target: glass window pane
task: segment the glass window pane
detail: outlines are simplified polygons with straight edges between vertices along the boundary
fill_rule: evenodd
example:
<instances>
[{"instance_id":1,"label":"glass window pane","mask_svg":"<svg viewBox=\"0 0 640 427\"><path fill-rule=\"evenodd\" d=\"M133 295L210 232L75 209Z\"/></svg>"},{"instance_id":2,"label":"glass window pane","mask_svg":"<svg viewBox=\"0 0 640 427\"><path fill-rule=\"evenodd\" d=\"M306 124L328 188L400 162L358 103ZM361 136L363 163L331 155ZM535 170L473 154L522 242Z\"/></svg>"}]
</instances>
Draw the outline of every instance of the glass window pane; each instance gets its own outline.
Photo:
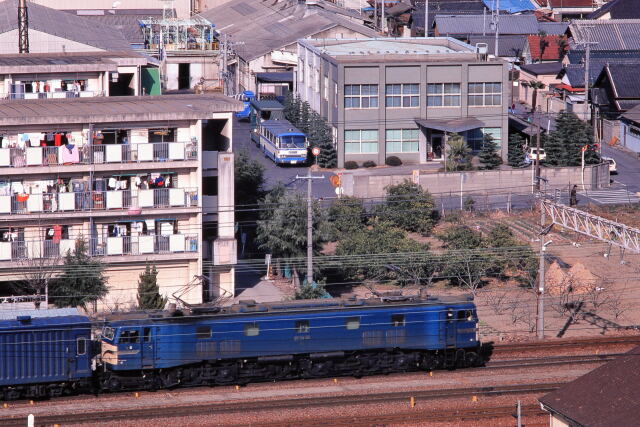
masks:
<instances>
[{"instance_id":1,"label":"glass window pane","mask_svg":"<svg viewBox=\"0 0 640 427\"><path fill-rule=\"evenodd\" d=\"M345 141L359 141L360 139L360 131L358 130L345 130Z\"/></svg>"},{"instance_id":2,"label":"glass window pane","mask_svg":"<svg viewBox=\"0 0 640 427\"><path fill-rule=\"evenodd\" d=\"M386 147L387 152L395 153L400 152L401 146L401 142L397 141L389 141L391 142L387 142Z\"/></svg>"},{"instance_id":3,"label":"glass window pane","mask_svg":"<svg viewBox=\"0 0 640 427\"><path fill-rule=\"evenodd\" d=\"M370 93L370 85L362 85L361 92L362 95L369 95Z\"/></svg>"},{"instance_id":4,"label":"glass window pane","mask_svg":"<svg viewBox=\"0 0 640 427\"><path fill-rule=\"evenodd\" d=\"M438 96L430 96L427 98L428 104L426 105L431 106L442 106L442 97Z\"/></svg>"},{"instance_id":5,"label":"glass window pane","mask_svg":"<svg viewBox=\"0 0 640 427\"><path fill-rule=\"evenodd\" d=\"M389 84L391 85L386 85L386 93L389 94L400 94L401 92L401 85L397 84Z\"/></svg>"},{"instance_id":6,"label":"glass window pane","mask_svg":"<svg viewBox=\"0 0 640 427\"><path fill-rule=\"evenodd\" d=\"M362 149L362 153L377 153L378 151L378 143L376 142L363 142L361 145Z\"/></svg>"},{"instance_id":7,"label":"glass window pane","mask_svg":"<svg viewBox=\"0 0 640 427\"><path fill-rule=\"evenodd\" d=\"M448 95L444 96L444 105L447 106L459 106L460 104L460 96L458 95Z\"/></svg>"},{"instance_id":8,"label":"glass window pane","mask_svg":"<svg viewBox=\"0 0 640 427\"><path fill-rule=\"evenodd\" d=\"M371 98L370 99L370 107L373 108L377 108L378 106L378 97L373 97Z\"/></svg>"},{"instance_id":9,"label":"glass window pane","mask_svg":"<svg viewBox=\"0 0 640 427\"><path fill-rule=\"evenodd\" d=\"M413 96L411 97L411 101L410 103L411 107L418 107L419 105L419 97L417 96Z\"/></svg>"},{"instance_id":10,"label":"glass window pane","mask_svg":"<svg viewBox=\"0 0 640 427\"><path fill-rule=\"evenodd\" d=\"M501 96L499 95L493 95L492 98L492 104L490 105L500 105L501 103Z\"/></svg>"},{"instance_id":11,"label":"glass window pane","mask_svg":"<svg viewBox=\"0 0 640 427\"><path fill-rule=\"evenodd\" d=\"M345 108L351 108L352 102L352 98L346 97L344 99L344 104Z\"/></svg>"},{"instance_id":12,"label":"glass window pane","mask_svg":"<svg viewBox=\"0 0 640 427\"><path fill-rule=\"evenodd\" d=\"M428 84L427 91L428 94L433 94L440 93L441 91L441 85L439 84Z\"/></svg>"},{"instance_id":13,"label":"glass window pane","mask_svg":"<svg viewBox=\"0 0 640 427\"><path fill-rule=\"evenodd\" d=\"M474 106L482 106L483 104L483 96L481 95L470 95L469 98L469 105Z\"/></svg>"},{"instance_id":14,"label":"glass window pane","mask_svg":"<svg viewBox=\"0 0 640 427\"><path fill-rule=\"evenodd\" d=\"M352 85L345 85L344 88L345 97L347 95L351 95L352 93Z\"/></svg>"},{"instance_id":15,"label":"glass window pane","mask_svg":"<svg viewBox=\"0 0 640 427\"><path fill-rule=\"evenodd\" d=\"M345 142L345 153L359 153L360 151L360 143L358 142Z\"/></svg>"},{"instance_id":16,"label":"glass window pane","mask_svg":"<svg viewBox=\"0 0 640 427\"><path fill-rule=\"evenodd\" d=\"M360 93L361 88L360 85L352 85L352 94L355 95L359 95Z\"/></svg>"},{"instance_id":17,"label":"glass window pane","mask_svg":"<svg viewBox=\"0 0 640 427\"><path fill-rule=\"evenodd\" d=\"M378 131L376 130L362 130L361 133L361 140L364 141L377 141L378 139Z\"/></svg>"},{"instance_id":18,"label":"glass window pane","mask_svg":"<svg viewBox=\"0 0 640 427\"><path fill-rule=\"evenodd\" d=\"M483 84L481 83L469 83L469 93L482 93L483 91Z\"/></svg>"},{"instance_id":19,"label":"glass window pane","mask_svg":"<svg viewBox=\"0 0 640 427\"><path fill-rule=\"evenodd\" d=\"M418 140L418 129L405 129L402 131L403 135L403 140Z\"/></svg>"},{"instance_id":20,"label":"glass window pane","mask_svg":"<svg viewBox=\"0 0 640 427\"><path fill-rule=\"evenodd\" d=\"M362 104L362 108L369 108L369 98L367 97L363 97L361 100Z\"/></svg>"},{"instance_id":21,"label":"glass window pane","mask_svg":"<svg viewBox=\"0 0 640 427\"><path fill-rule=\"evenodd\" d=\"M410 107L410 97L404 96L406 97L402 97L402 106L406 108L406 107Z\"/></svg>"},{"instance_id":22,"label":"glass window pane","mask_svg":"<svg viewBox=\"0 0 640 427\"><path fill-rule=\"evenodd\" d=\"M402 152L418 152L418 142L412 141L406 141L402 143Z\"/></svg>"},{"instance_id":23,"label":"glass window pane","mask_svg":"<svg viewBox=\"0 0 640 427\"><path fill-rule=\"evenodd\" d=\"M391 108L400 106L400 97L391 96L387 96L385 102L386 100L386 107L391 107Z\"/></svg>"},{"instance_id":24,"label":"glass window pane","mask_svg":"<svg viewBox=\"0 0 640 427\"><path fill-rule=\"evenodd\" d=\"M410 84L408 90L409 88L409 92L407 93L415 94L419 94L419 84Z\"/></svg>"},{"instance_id":25,"label":"glass window pane","mask_svg":"<svg viewBox=\"0 0 640 427\"><path fill-rule=\"evenodd\" d=\"M387 140L396 141L401 139L401 130L397 129L388 129L390 130L386 130L386 138Z\"/></svg>"}]
</instances>

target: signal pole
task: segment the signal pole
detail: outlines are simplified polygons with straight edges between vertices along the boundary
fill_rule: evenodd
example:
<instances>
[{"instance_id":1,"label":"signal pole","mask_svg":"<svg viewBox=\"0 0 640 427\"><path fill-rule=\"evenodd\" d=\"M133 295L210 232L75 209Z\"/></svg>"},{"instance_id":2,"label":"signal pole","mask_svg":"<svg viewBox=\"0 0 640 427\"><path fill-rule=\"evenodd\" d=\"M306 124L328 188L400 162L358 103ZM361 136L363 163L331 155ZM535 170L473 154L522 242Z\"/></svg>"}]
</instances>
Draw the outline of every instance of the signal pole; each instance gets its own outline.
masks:
<instances>
[{"instance_id":1,"label":"signal pole","mask_svg":"<svg viewBox=\"0 0 640 427\"><path fill-rule=\"evenodd\" d=\"M313 281L313 227L312 184L312 180L317 179L324 179L324 176L311 176L310 168L306 176L300 176L296 175L296 179L307 179L307 277L307 284L310 285Z\"/></svg>"}]
</instances>

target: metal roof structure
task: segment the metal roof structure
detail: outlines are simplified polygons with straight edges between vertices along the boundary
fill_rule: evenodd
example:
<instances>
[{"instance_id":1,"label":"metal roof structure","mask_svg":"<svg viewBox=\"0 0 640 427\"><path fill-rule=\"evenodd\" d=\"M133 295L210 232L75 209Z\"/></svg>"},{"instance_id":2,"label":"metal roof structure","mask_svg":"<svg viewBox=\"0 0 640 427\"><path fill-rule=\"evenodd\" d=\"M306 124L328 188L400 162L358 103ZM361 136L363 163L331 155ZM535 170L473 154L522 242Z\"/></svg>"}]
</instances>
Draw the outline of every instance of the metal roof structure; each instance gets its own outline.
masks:
<instances>
[{"instance_id":1,"label":"metal roof structure","mask_svg":"<svg viewBox=\"0 0 640 427\"><path fill-rule=\"evenodd\" d=\"M476 118L470 117L460 118L451 120L439 119L416 119L415 122L419 125L426 128L449 132L454 132L456 133L478 128L483 127L484 123Z\"/></svg>"},{"instance_id":2,"label":"metal roof structure","mask_svg":"<svg viewBox=\"0 0 640 427\"><path fill-rule=\"evenodd\" d=\"M193 120L209 118L215 112L233 112L242 111L243 106L241 102L220 94L209 94L207 95L169 95L136 97L132 96L111 97L75 98L49 100L20 100L0 101L0 126L5 126L82 123L136 121L181 120Z\"/></svg>"},{"instance_id":3,"label":"metal roof structure","mask_svg":"<svg viewBox=\"0 0 640 427\"><path fill-rule=\"evenodd\" d=\"M525 64L520 66L521 70L522 70L530 74L539 75L557 75L561 71L563 67L561 62L550 62L546 63Z\"/></svg>"},{"instance_id":4,"label":"metal roof structure","mask_svg":"<svg viewBox=\"0 0 640 427\"><path fill-rule=\"evenodd\" d=\"M126 40L131 44L140 44L144 43L144 36L140 24L140 20L152 18L162 18L163 14L163 9L110 9L106 10L98 9L88 10L65 10L65 12L72 14L97 23L111 26L120 31Z\"/></svg>"},{"instance_id":5,"label":"metal roof structure","mask_svg":"<svg viewBox=\"0 0 640 427\"><path fill-rule=\"evenodd\" d=\"M30 1L28 10L30 31L38 31L47 34L108 51L123 51L130 50L130 45L121 33L113 27L95 22L75 15L43 6ZM0 3L0 34L18 29L18 0L6 0ZM66 47L67 51L72 51L74 47L70 45ZM53 51L50 47L48 50Z\"/></svg>"},{"instance_id":6,"label":"metal roof structure","mask_svg":"<svg viewBox=\"0 0 640 427\"><path fill-rule=\"evenodd\" d=\"M440 35L470 35L495 34L495 28L491 24L491 16L478 15L437 15L435 19L436 29ZM534 15L501 15L499 22L499 34L521 34L525 35L538 33L539 29L538 23Z\"/></svg>"},{"instance_id":7,"label":"metal roof structure","mask_svg":"<svg viewBox=\"0 0 640 427\"><path fill-rule=\"evenodd\" d=\"M149 63L148 59L132 51L126 52L106 52L48 53L10 54L0 54L0 73L4 74L70 72L116 71L119 66L127 65L132 66L145 65Z\"/></svg>"},{"instance_id":8,"label":"metal roof structure","mask_svg":"<svg viewBox=\"0 0 640 427\"><path fill-rule=\"evenodd\" d=\"M569 22L538 22L539 31L542 31L548 35L564 35L569 25Z\"/></svg>"},{"instance_id":9,"label":"metal roof structure","mask_svg":"<svg viewBox=\"0 0 640 427\"><path fill-rule=\"evenodd\" d=\"M203 12L199 15L215 24L218 32L231 36L233 41L239 43L235 48L236 53L245 61L249 61L276 50L295 44L297 40L312 37L324 31L337 27L343 27L368 37L374 37L378 35L374 30L356 22L356 17L353 13L321 0L317 0L313 5L300 3L296 0L273 0L269 1L255 0L241 0L228 2Z\"/></svg>"},{"instance_id":10,"label":"metal roof structure","mask_svg":"<svg viewBox=\"0 0 640 427\"><path fill-rule=\"evenodd\" d=\"M470 15L475 15L482 14L485 6L482 0L452 0L454 1L438 2L431 1L429 4L429 28L433 28L436 15L441 14ZM424 29L424 20L425 16L424 11L424 1L417 2L411 15L410 25L412 29Z\"/></svg>"},{"instance_id":11,"label":"metal roof structure","mask_svg":"<svg viewBox=\"0 0 640 427\"><path fill-rule=\"evenodd\" d=\"M588 19L597 19L601 18L605 19L608 15L608 19L640 19L640 0L611 0L594 12L588 16Z\"/></svg>"},{"instance_id":12,"label":"metal roof structure","mask_svg":"<svg viewBox=\"0 0 640 427\"><path fill-rule=\"evenodd\" d=\"M572 38L571 50L585 50L584 45L580 46L580 42L596 42L590 46L592 51L599 51L606 50L611 51L634 50L640 50L640 19L612 19L610 20L573 20L569 26L569 31Z\"/></svg>"},{"instance_id":13,"label":"metal roof structure","mask_svg":"<svg viewBox=\"0 0 640 427\"><path fill-rule=\"evenodd\" d=\"M19 316L29 316L32 318L47 318L65 316L79 316L80 314L77 308L58 308L54 309L32 309L10 310L0 310L0 320L15 320Z\"/></svg>"}]
</instances>

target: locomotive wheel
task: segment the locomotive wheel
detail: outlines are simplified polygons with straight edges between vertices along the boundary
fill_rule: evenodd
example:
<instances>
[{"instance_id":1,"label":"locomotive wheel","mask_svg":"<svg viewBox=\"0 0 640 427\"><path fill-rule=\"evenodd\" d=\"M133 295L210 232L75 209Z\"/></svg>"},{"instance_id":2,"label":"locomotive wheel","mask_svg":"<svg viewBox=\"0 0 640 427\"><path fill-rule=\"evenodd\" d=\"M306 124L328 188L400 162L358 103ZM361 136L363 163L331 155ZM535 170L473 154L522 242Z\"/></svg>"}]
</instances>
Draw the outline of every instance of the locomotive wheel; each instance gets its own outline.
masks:
<instances>
[{"instance_id":1,"label":"locomotive wheel","mask_svg":"<svg viewBox=\"0 0 640 427\"><path fill-rule=\"evenodd\" d=\"M430 353L423 356L423 360L421 364L422 369L429 371L433 370L438 369L443 366L444 359L443 355L439 353L435 354Z\"/></svg>"},{"instance_id":2,"label":"locomotive wheel","mask_svg":"<svg viewBox=\"0 0 640 427\"><path fill-rule=\"evenodd\" d=\"M466 367L476 367L481 365L481 359L477 353L473 352L467 352L465 355L464 363Z\"/></svg>"}]
</instances>

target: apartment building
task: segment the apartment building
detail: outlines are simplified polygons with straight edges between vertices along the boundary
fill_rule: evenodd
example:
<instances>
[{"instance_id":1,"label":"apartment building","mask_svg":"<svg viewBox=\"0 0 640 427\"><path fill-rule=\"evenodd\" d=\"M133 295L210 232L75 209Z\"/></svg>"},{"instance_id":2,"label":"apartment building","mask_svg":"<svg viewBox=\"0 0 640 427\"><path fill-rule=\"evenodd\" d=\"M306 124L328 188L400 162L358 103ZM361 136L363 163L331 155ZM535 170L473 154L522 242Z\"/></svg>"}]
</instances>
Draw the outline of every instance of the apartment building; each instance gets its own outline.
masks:
<instances>
[{"instance_id":1,"label":"apartment building","mask_svg":"<svg viewBox=\"0 0 640 427\"><path fill-rule=\"evenodd\" d=\"M158 281L161 293L170 297L177 293L187 302L198 303L221 294L232 295L234 291L233 270L236 254L234 230L233 194L232 114L242 108L241 103L220 95L168 95L139 97L97 97L0 101L0 292L7 294L13 283L25 279L21 267L41 265L43 261L61 263L65 254L74 248L77 239L85 239L91 256L99 257L105 264L110 292L101 304L105 307L125 307L135 304L138 276L147 263L159 265ZM193 278L204 274L208 280L194 282Z\"/></svg>"},{"instance_id":2,"label":"apartment building","mask_svg":"<svg viewBox=\"0 0 640 427\"><path fill-rule=\"evenodd\" d=\"M298 64L296 74L296 93L332 125L340 168L349 160L358 162L372 161L382 165L390 155L399 157L405 163L413 164L444 160L446 140L453 133L461 134L475 152L480 150L484 135L489 134L499 143L501 157L506 160L507 152L509 89L507 61L489 58L476 52L476 48L452 38L438 37L434 38L371 39L367 40L321 39L298 41Z\"/></svg>"}]
</instances>

